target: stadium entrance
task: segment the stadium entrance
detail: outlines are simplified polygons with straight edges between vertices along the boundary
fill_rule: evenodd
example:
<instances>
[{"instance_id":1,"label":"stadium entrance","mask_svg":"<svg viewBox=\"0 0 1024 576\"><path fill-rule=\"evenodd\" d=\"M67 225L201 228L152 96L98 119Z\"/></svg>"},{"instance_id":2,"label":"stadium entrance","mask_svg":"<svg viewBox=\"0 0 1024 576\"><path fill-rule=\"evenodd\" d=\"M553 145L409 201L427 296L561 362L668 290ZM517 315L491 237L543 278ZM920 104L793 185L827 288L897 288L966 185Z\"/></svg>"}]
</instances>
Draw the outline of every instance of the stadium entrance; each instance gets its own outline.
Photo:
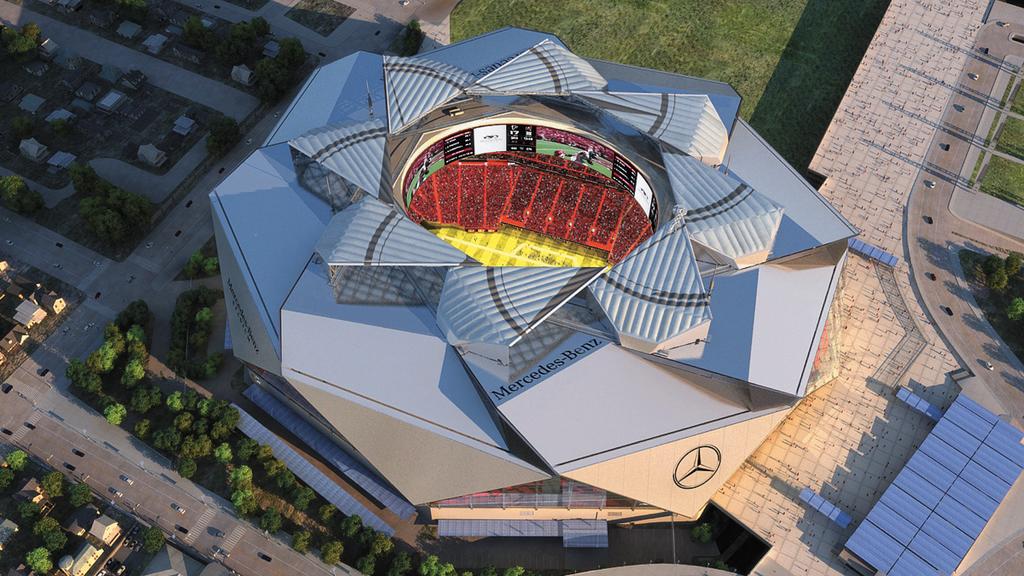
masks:
<instances>
[{"instance_id":1,"label":"stadium entrance","mask_svg":"<svg viewBox=\"0 0 1024 576\"><path fill-rule=\"evenodd\" d=\"M653 195L644 177L626 160L600 143L559 129L522 125L493 125L466 130L439 140L418 156L406 178L404 200L409 217L486 266L512 266L603 267L618 262L653 233L656 211Z\"/></svg>"}]
</instances>

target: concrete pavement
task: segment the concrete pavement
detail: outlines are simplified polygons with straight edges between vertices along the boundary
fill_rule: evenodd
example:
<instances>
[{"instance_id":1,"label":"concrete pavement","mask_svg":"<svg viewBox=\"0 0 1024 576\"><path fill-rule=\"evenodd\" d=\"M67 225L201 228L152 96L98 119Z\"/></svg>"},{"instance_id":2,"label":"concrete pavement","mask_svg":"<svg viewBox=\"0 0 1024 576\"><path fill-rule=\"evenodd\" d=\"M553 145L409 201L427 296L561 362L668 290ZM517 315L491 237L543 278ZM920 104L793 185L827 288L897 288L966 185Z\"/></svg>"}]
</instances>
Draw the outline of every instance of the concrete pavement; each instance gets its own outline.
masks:
<instances>
[{"instance_id":1,"label":"concrete pavement","mask_svg":"<svg viewBox=\"0 0 1024 576\"><path fill-rule=\"evenodd\" d=\"M194 144L165 174L155 174L116 158L95 158L88 162L94 168L99 176L124 189L138 192L157 204L163 202L171 192L203 162L207 155L206 138Z\"/></svg>"},{"instance_id":2,"label":"concrete pavement","mask_svg":"<svg viewBox=\"0 0 1024 576\"><path fill-rule=\"evenodd\" d=\"M258 100L253 96L222 83L184 69L141 52L110 41L84 30L31 11L20 5L0 0L0 22L19 26L30 21L37 23L43 31L44 35L94 61L117 66L125 70L138 69L146 74L150 83L158 87L219 111L240 121L249 115L258 106Z\"/></svg>"}]
</instances>

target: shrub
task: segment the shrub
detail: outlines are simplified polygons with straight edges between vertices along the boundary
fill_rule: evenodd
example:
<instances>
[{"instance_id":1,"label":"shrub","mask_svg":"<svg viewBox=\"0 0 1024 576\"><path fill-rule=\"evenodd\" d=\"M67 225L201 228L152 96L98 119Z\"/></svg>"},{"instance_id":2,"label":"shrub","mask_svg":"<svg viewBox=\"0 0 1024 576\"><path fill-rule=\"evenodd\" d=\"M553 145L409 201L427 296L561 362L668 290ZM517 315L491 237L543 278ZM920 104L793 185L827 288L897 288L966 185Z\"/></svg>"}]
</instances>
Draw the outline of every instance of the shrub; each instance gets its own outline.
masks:
<instances>
[{"instance_id":1,"label":"shrub","mask_svg":"<svg viewBox=\"0 0 1024 576\"><path fill-rule=\"evenodd\" d=\"M44 202L40 193L29 188L20 176L0 176L0 198L9 209L21 214L32 215L44 207Z\"/></svg>"},{"instance_id":2,"label":"shrub","mask_svg":"<svg viewBox=\"0 0 1024 576\"><path fill-rule=\"evenodd\" d=\"M158 527L148 527L142 530L141 537L142 545L143 549L146 553L153 554L159 551L164 544L165 540L163 532Z\"/></svg>"},{"instance_id":3,"label":"shrub","mask_svg":"<svg viewBox=\"0 0 1024 576\"><path fill-rule=\"evenodd\" d=\"M52 499L57 498L63 495L65 478L62 472L54 471L43 476L40 481L40 485L47 497Z\"/></svg>"},{"instance_id":4,"label":"shrub","mask_svg":"<svg viewBox=\"0 0 1024 576\"><path fill-rule=\"evenodd\" d=\"M10 469L16 472L24 469L28 461L28 455L22 450L18 449L8 454L4 459Z\"/></svg>"},{"instance_id":5,"label":"shrub","mask_svg":"<svg viewBox=\"0 0 1024 576\"><path fill-rule=\"evenodd\" d=\"M1007 308L1007 317L1011 320L1015 321L1024 320L1024 298L1020 297L1016 297L1011 302Z\"/></svg>"},{"instance_id":6,"label":"shrub","mask_svg":"<svg viewBox=\"0 0 1024 576\"><path fill-rule=\"evenodd\" d=\"M90 487L84 483L77 483L69 487L68 491L69 503L72 506L77 508L85 505L92 501L92 493Z\"/></svg>"},{"instance_id":7,"label":"shrub","mask_svg":"<svg viewBox=\"0 0 1024 576\"><path fill-rule=\"evenodd\" d=\"M49 550L44 547L38 547L26 553L25 564L35 572L41 574L47 574L52 570L53 566Z\"/></svg>"},{"instance_id":8,"label":"shrub","mask_svg":"<svg viewBox=\"0 0 1024 576\"><path fill-rule=\"evenodd\" d=\"M304 553L308 551L312 534L306 530L300 530L293 535L292 542L292 548L300 553Z\"/></svg>"},{"instance_id":9,"label":"shrub","mask_svg":"<svg viewBox=\"0 0 1024 576\"><path fill-rule=\"evenodd\" d=\"M694 527L691 531L691 537L694 541L702 543L708 543L712 540L713 534L712 526L708 523L704 522Z\"/></svg>"},{"instance_id":10,"label":"shrub","mask_svg":"<svg viewBox=\"0 0 1024 576\"><path fill-rule=\"evenodd\" d=\"M103 412L104 416L108 422L114 425L120 425L127 414L126 408L121 404L116 402L112 402L105 407Z\"/></svg>"},{"instance_id":11,"label":"shrub","mask_svg":"<svg viewBox=\"0 0 1024 576\"><path fill-rule=\"evenodd\" d=\"M368 554L358 559L355 566L358 571L367 576L374 576L376 558L372 554Z\"/></svg>"},{"instance_id":12,"label":"shrub","mask_svg":"<svg viewBox=\"0 0 1024 576\"><path fill-rule=\"evenodd\" d=\"M344 545L339 540L331 540L322 545L320 550L321 554L321 558L323 562L329 565L334 565L339 563L344 550Z\"/></svg>"},{"instance_id":13,"label":"shrub","mask_svg":"<svg viewBox=\"0 0 1024 576\"><path fill-rule=\"evenodd\" d=\"M330 504L324 504L319 508L318 512L318 516L320 520L323 524L329 524L337 513L337 509L334 505Z\"/></svg>"},{"instance_id":14,"label":"shrub","mask_svg":"<svg viewBox=\"0 0 1024 576\"><path fill-rule=\"evenodd\" d=\"M178 465L178 473L185 478L192 478L197 470L197 464L194 459L186 458L180 461Z\"/></svg>"},{"instance_id":15,"label":"shrub","mask_svg":"<svg viewBox=\"0 0 1024 576\"><path fill-rule=\"evenodd\" d=\"M282 519L280 514L276 508L270 507L264 511L260 521L260 525L262 529L272 534L280 530L282 523Z\"/></svg>"}]
</instances>

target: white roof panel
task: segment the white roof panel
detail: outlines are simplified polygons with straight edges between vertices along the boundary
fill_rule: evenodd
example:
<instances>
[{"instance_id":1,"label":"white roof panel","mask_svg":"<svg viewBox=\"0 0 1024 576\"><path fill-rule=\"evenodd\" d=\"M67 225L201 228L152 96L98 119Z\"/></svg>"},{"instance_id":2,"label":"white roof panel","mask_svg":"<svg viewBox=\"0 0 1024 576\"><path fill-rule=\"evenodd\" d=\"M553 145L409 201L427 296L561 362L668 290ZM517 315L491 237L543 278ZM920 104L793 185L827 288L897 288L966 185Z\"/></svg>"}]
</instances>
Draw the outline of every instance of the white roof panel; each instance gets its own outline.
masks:
<instances>
[{"instance_id":1,"label":"white roof panel","mask_svg":"<svg viewBox=\"0 0 1024 576\"><path fill-rule=\"evenodd\" d=\"M384 183L384 158L387 129L382 121L375 119L363 123L347 125L338 125L313 131L292 140L290 144L294 148L375 197L379 195Z\"/></svg>"},{"instance_id":2,"label":"white roof panel","mask_svg":"<svg viewBox=\"0 0 1024 576\"><path fill-rule=\"evenodd\" d=\"M387 93L389 128L392 133L397 133L426 114L463 92L475 80L472 76L459 68L423 57L392 57L384 56L384 68L387 85Z\"/></svg>"},{"instance_id":3,"label":"white roof panel","mask_svg":"<svg viewBox=\"0 0 1024 576\"><path fill-rule=\"evenodd\" d=\"M468 90L472 93L532 94L565 95L580 91L601 89L606 86L606 81L593 67L589 62L571 52L558 43L545 39L483 77Z\"/></svg>"}]
</instances>

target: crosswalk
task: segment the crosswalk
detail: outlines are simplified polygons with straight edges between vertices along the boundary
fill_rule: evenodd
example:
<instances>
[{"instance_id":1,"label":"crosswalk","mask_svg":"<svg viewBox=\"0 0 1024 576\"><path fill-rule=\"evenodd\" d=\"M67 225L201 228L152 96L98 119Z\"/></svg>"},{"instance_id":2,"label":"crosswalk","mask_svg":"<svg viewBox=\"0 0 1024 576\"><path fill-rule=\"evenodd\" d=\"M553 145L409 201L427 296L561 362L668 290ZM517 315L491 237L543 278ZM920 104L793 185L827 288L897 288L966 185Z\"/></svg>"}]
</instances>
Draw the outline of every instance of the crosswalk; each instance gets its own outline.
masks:
<instances>
[{"instance_id":1,"label":"crosswalk","mask_svg":"<svg viewBox=\"0 0 1024 576\"><path fill-rule=\"evenodd\" d=\"M11 437L12 443L20 443L29 430L28 426L21 424L13 433ZM41 413L38 411L33 411L26 420L26 423L34 425L38 422L41 417Z\"/></svg>"},{"instance_id":2,"label":"crosswalk","mask_svg":"<svg viewBox=\"0 0 1024 576\"><path fill-rule=\"evenodd\" d=\"M238 543L244 535L246 529L239 523L232 531L222 542L221 546L225 551L230 552Z\"/></svg>"},{"instance_id":3,"label":"crosswalk","mask_svg":"<svg viewBox=\"0 0 1024 576\"><path fill-rule=\"evenodd\" d=\"M215 509L207 507L196 523L183 540L187 545L192 545L198 537L201 532L206 529L215 514Z\"/></svg>"}]
</instances>

